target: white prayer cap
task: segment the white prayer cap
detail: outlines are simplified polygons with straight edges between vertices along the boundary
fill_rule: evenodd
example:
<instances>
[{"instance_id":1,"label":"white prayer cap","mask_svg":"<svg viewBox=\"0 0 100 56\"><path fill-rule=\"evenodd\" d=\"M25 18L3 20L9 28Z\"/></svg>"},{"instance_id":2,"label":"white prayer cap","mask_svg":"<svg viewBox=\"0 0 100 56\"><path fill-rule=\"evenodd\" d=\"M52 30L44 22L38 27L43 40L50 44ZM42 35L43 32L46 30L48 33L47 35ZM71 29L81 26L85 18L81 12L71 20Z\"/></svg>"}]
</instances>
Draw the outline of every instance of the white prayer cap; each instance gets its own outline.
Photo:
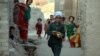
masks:
<instances>
[{"instance_id":1,"label":"white prayer cap","mask_svg":"<svg viewBox=\"0 0 100 56\"><path fill-rule=\"evenodd\" d=\"M57 11L54 13L54 17L58 16L63 17L63 13L61 11Z\"/></svg>"}]
</instances>

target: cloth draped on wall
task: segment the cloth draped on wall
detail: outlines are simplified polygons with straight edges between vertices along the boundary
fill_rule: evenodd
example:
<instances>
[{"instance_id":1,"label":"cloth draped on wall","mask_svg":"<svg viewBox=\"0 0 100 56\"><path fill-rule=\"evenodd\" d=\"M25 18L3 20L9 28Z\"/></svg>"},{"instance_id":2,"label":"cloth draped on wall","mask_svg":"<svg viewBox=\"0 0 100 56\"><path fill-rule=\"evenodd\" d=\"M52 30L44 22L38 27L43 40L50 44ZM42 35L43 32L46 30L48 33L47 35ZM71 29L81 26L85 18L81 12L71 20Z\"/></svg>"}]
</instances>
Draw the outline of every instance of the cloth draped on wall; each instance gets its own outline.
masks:
<instances>
[{"instance_id":1,"label":"cloth draped on wall","mask_svg":"<svg viewBox=\"0 0 100 56\"><path fill-rule=\"evenodd\" d=\"M25 11L25 19L27 23L31 17L31 13L30 15L31 10L30 6L27 6L27 9Z\"/></svg>"},{"instance_id":2,"label":"cloth draped on wall","mask_svg":"<svg viewBox=\"0 0 100 56\"><path fill-rule=\"evenodd\" d=\"M20 37L21 39L26 41L28 37L28 22L30 18L30 12L31 10L29 6L27 6L23 3L19 3L18 8L19 6L18 19L17 23L20 33Z\"/></svg>"},{"instance_id":3,"label":"cloth draped on wall","mask_svg":"<svg viewBox=\"0 0 100 56\"><path fill-rule=\"evenodd\" d=\"M65 29L67 32L67 34L69 41L71 47L76 47L77 44L77 47L80 47L81 45L80 41L81 43L80 36L80 32L79 34L80 29L78 28L77 27L75 24L76 23L73 23L69 24L65 24ZM75 29L76 28L76 31Z\"/></svg>"},{"instance_id":4,"label":"cloth draped on wall","mask_svg":"<svg viewBox=\"0 0 100 56\"><path fill-rule=\"evenodd\" d=\"M75 25L71 23L67 23L69 24L65 24L65 30L67 31L67 35L69 39L72 35L76 34L75 33L74 29L75 27Z\"/></svg>"},{"instance_id":5,"label":"cloth draped on wall","mask_svg":"<svg viewBox=\"0 0 100 56\"><path fill-rule=\"evenodd\" d=\"M75 29L75 24L73 23L67 23L66 25L65 23L65 28L69 42L71 47L74 47L76 45L73 43L73 39L70 38L75 34L74 27Z\"/></svg>"}]
</instances>

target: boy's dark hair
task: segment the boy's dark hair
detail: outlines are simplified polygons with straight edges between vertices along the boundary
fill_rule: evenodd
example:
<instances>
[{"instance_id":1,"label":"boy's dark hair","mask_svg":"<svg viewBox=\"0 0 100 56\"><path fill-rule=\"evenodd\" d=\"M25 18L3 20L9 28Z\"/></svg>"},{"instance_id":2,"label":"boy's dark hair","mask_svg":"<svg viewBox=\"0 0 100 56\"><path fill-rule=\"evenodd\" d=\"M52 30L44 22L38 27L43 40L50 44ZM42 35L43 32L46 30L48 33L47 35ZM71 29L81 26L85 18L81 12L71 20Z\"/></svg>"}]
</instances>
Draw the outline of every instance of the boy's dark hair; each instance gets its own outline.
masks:
<instances>
[{"instance_id":1,"label":"boy's dark hair","mask_svg":"<svg viewBox=\"0 0 100 56\"><path fill-rule=\"evenodd\" d=\"M53 15L50 15L51 18Z\"/></svg>"},{"instance_id":2,"label":"boy's dark hair","mask_svg":"<svg viewBox=\"0 0 100 56\"><path fill-rule=\"evenodd\" d=\"M19 2L19 0L14 0L14 3Z\"/></svg>"},{"instance_id":3,"label":"boy's dark hair","mask_svg":"<svg viewBox=\"0 0 100 56\"><path fill-rule=\"evenodd\" d=\"M40 18L38 18L38 21L42 21L42 19Z\"/></svg>"},{"instance_id":4,"label":"boy's dark hair","mask_svg":"<svg viewBox=\"0 0 100 56\"><path fill-rule=\"evenodd\" d=\"M62 20L65 21L65 17L62 17Z\"/></svg>"},{"instance_id":5,"label":"boy's dark hair","mask_svg":"<svg viewBox=\"0 0 100 56\"><path fill-rule=\"evenodd\" d=\"M49 24L52 22L48 21L48 25Z\"/></svg>"},{"instance_id":6,"label":"boy's dark hair","mask_svg":"<svg viewBox=\"0 0 100 56\"><path fill-rule=\"evenodd\" d=\"M10 33L12 29L15 29L15 27L11 26L10 25L9 32Z\"/></svg>"},{"instance_id":7,"label":"boy's dark hair","mask_svg":"<svg viewBox=\"0 0 100 56\"><path fill-rule=\"evenodd\" d=\"M11 26L10 25L10 30L13 29L15 29L15 27Z\"/></svg>"},{"instance_id":8,"label":"boy's dark hair","mask_svg":"<svg viewBox=\"0 0 100 56\"><path fill-rule=\"evenodd\" d=\"M72 18L74 22L75 18L74 16L69 16L69 22L71 18Z\"/></svg>"},{"instance_id":9,"label":"boy's dark hair","mask_svg":"<svg viewBox=\"0 0 100 56\"><path fill-rule=\"evenodd\" d=\"M13 40L14 38L13 34L12 36L12 31L11 30L16 28L12 26L11 27L10 25L9 32L9 38Z\"/></svg>"}]
</instances>

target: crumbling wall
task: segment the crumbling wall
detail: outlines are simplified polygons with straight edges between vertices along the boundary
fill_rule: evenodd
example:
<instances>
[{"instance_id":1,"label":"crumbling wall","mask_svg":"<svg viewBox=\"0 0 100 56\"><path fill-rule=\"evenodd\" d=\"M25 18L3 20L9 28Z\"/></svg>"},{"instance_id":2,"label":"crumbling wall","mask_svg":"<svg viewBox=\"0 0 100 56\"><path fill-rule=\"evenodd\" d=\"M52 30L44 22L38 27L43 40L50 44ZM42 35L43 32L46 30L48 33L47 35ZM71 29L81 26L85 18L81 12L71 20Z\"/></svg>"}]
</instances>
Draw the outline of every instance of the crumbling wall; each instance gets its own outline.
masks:
<instances>
[{"instance_id":1,"label":"crumbling wall","mask_svg":"<svg viewBox=\"0 0 100 56\"><path fill-rule=\"evenodd\" d=\"M99 8L100 2L100 0L78 0L78 22L80 23L81 27L81 36L82 44L84 52L84 55L82 56L100 56L100 43L99 45L100 39L100 29L99 31L100 27L100 12L99 14L100 10L100 6Z\"/></svg>"},{"instance_id":2,"label":"crumbling wall","mask_svg":"<svg viewBox=\"0 0 100 56\"><path fill-rule=\"evenodd\" d=\"M8 24L9 26L8 21L8 11L7 4L7 0L0 0L0 56L8 56L9 52L8 51Z\"/></svg>"}]
</instances>

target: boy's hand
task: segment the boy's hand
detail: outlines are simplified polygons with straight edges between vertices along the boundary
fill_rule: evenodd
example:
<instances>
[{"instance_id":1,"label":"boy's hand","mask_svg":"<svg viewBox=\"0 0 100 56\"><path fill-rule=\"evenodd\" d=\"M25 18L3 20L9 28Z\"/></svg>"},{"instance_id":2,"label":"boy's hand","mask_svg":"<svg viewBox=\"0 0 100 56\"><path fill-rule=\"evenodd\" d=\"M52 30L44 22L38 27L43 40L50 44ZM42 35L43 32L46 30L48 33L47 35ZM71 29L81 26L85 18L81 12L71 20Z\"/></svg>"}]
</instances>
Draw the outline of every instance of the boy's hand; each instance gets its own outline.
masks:
<instances>
[{"instance_id":1,"label":"boy's hand","mask_svg":"<svg viewBox=\"0 0 100 56\"><path fill-rule=\"evenodd\" d=\"M60 38L64 37L62 36L64 35L60 32L57 32L57 36Z\"/></svg>"},{"instance_id":2,"label":"boy's hand","mask_svg":"<svg viewBox=\"0 0 100 56\"><path fill-rule=\"evenodd\" d=\"M54 35L57 35L57 31L52 31L53 36Z\"/></svg>"}]
</instances>

